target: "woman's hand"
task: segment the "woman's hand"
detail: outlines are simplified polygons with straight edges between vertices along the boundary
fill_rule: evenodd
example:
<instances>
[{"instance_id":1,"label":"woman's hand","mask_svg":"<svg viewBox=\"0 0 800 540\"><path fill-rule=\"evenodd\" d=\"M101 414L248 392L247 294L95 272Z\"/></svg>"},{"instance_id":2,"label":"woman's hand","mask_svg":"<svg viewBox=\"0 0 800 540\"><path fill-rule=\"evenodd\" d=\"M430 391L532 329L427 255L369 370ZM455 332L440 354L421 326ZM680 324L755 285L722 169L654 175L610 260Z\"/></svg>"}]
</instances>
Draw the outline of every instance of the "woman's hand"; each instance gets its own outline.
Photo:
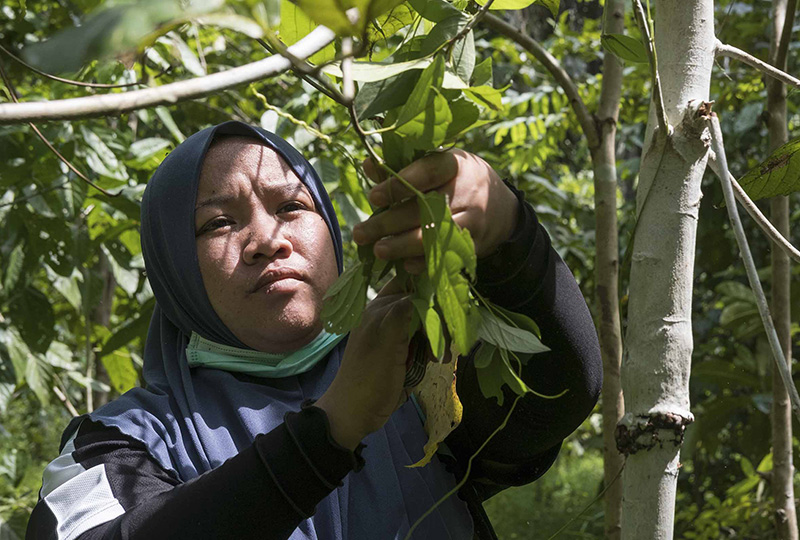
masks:
<instances>
[{"instance_id":1,"label":"woman's hand","mask_svg":"<svg viewBox=\"0 0 800 540\"><path fill-rule=\"evenodd\" d=\"M490 254L503 242L509 238L515 227L517 216L517 199L491 167L479 157L461 150L433 153L416 161L399 172L400 176L420 191L437 191L446 195L455 221L460 226L469 230L474 241L477 256L482 257ZM424 269L424 254L417 202L410 191L395 178L384 181L385 175L368 159L364 165L366 173L373 179L382 181L369 192L369 199L375 206L382 207L393 205L387 211L376 214L354 228L353 237L360 246L375 242L374 251L376 256L383 259L406 259L405 266L408 271L419 273Z\"/></svg>"},{"instance_id":2,"label":"woman's hand","mask_svg":"<svg viewBox=\"0 0 800 540\"><path fill-rule=\"evenodd\" d=\"M382 427L391 415L408 397L403 388L409 345L408 330L413 309L409 296L403 292L399 281L393 280L387 284L365 308L360 325L350 333L340 368L330 387L314 405L326 411L334 440L346 448L353 450L365 436Z\"/></svg>"}]
</instances>

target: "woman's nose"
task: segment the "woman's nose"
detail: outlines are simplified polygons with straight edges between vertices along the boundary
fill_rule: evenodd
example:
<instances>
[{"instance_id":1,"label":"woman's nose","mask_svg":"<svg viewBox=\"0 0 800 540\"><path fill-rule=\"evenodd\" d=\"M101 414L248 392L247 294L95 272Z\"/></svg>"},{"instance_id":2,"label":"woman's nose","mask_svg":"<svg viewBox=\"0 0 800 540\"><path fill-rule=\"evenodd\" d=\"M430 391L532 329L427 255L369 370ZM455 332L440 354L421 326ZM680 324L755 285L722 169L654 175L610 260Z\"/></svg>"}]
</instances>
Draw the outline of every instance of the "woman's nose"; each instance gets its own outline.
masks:
<instances>
[{"instance_id":1,"label":"woman's nose","mask_svg":"<svg viewBox=\"0 0 800 540\"><path fill-rule=\"evenodd\" d=\"M269 260L289 257L293 251L292 243L285 235L285 231L282 230L282 224L273 219L260 219L253 222L251 227L242 252L242 257L245 264L256 264L264 258Z\"/></svg>"}]
</instances>

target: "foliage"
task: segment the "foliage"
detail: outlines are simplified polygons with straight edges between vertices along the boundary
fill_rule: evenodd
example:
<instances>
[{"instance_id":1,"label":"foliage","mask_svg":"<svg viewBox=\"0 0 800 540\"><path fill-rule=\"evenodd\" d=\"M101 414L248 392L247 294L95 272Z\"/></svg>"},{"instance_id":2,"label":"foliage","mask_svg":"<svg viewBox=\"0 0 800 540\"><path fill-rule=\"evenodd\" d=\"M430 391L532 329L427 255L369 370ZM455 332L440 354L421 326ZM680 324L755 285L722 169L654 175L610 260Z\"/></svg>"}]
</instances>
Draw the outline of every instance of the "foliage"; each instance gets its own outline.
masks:
<instances>
[{"instance_id":1,"label":"foliage","mask_svg":"<svg viewBox=\"0 0 800 540\"><path fill-rule=\"evenodd\" d=\"M367 155L346 110L294 75L287 74L253 85L266 101L255 100L248 88L236 88L198 100L112 118L43 124L38 127L63 155L101 187L121 194L110 199L82 183L41 144L28 126L0 126L0 423L10 435L0 437L0 513L21 536L44 464L55 456L59 433L68 420L67 402L82 413L139 381L142 345L153 306L139 247L139 202L144 185L164 155L189 134L233 117L273 130L311 157L332 197L342 228L350 276L376 278L384 269L359 269L350 231L372 211L363 193L368 184L356 164ZM375 24L366 25L368 48L352 69L358 88L356 109L367 130L394 125L404 148L393 156L386 137L369 136L369 140L394 168L435 144L455 144L477 153L522 188L557 249L576 276L590 306L594 306L594 204L588 152L566 96L545 71L512 42L477 25L451 52L445 44L475 11L461 3L411 1L387 10ZM683 538L770 537L768 470L757 471L769 454L770 361L754 308L746 289L716 179L706 179L698 231L694 307L695 348L691 392L697 422L687 435L679 481L677 531ZM292 43L312 29L313 21L285 2L230 0L197 18L156 24L146 47L127 55L111 47L101 60L88 61L68 76L84 82L164 84L253 62L269 54L251 38L272 29L286 43ZM501 493L487 504L501 538L536 538L563 525L598 493L601 481L599 428L586 426L568 442L553 470L533 485ZM600 67L611 38L600 30L600 2L565 0L557 13L535 4L519 13L528 33L541 41L575 81L590 110L595 110L602 78ZM731 169L736 176L758 169L767 155L763 77L747 67L721 58L711 91L725 131ZM627 58L618 139L620 245L625 246L632 224L633 198L648 111L649 75L646 66ZM39 43L111 6L100 0L45 1L3 6L0 43L19 56L27 44ZM765 24L769 4L722 0L717 5L718 38L766 58ZM22 100L59 99L128 89L84 89L44 79L5 57L0 59ZM437 354L445 350L444 329L453 334L474 314L446 313L428 291L418 297L417 313ZM459 296L466 280L459 271L442 272L442 257L429 262L428 285ZM598 503L570 528L577 535L600 536L602 517ZM751 224L747 232L766 278L769 244ZM481 357L489 365L517 360L486 348ZM790 131L800 136L800 114L790 93ZM333 45L312 59L321 65L342 50ZM332 62L321 68L333 81L341 77L340 65ZM430 223L446 223L439 206L431 202ZM483 318L473 333L465 332L463 346L482 332ZM454 266L470 267L469 254ZM370 296L361 283L354 294ZM431 241L444 245L447 234Z\"/></svg>"}]
</instances>

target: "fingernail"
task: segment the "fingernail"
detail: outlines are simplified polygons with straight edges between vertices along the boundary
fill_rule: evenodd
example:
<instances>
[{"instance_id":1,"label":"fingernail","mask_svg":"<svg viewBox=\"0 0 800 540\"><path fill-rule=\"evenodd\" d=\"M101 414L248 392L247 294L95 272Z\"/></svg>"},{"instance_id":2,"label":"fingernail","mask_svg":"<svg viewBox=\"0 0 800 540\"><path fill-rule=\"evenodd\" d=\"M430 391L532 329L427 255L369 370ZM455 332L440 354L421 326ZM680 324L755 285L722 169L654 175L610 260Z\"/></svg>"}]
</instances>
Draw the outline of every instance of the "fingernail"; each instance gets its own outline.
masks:
<instances>
[{"instance_id":1,"label":"fingernail","mask_svg":"<svg viewBox=\"0 0 800 540\"><path fill-rule=\"evenodd\" d=\"M383 259L387 259L389 254L389 248L386 244L378 241L375 245L374 250L376 257Z\"/></svg>"},{"instance_id":2,"label":"fingernail","mask_svg":"<svg viewBox=\"0 0 800 540\"><path fill-rule=\"evenodd\" d=\"M384 192L375 188L370 192L369 197L370 202L374 205L378 207L383 207L388 205L390 201Z\"/></svg>"},{"instance_id":3,"label":"fingernail","mask_svg":"<svg viewBox=\"0 0 800 540\"><path fill-rule=\"evenodd\" d=\"M354 241L358 244L363 244L367 243L367 238L368 240L367 234L362 225L358 223L353 229L352 233Z\"/></svg>"}]
</instances>

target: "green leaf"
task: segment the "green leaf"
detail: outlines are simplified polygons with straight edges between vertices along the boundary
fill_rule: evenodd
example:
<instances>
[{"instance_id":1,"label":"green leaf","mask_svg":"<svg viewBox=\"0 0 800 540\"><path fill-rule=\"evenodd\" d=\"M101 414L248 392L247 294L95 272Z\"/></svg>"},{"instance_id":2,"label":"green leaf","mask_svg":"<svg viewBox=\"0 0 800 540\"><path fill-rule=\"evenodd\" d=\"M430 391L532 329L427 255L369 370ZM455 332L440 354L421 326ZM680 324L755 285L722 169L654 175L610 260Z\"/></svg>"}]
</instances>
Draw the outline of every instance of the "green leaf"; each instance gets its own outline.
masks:
<instances>
[{"instance_id":1,"label":"green leaf","mask_svg":"<svg viewBox=\"0 0 800 540\"><path fill-rule=\"evenodd\" d=\"M409 3L419 15L428 20L434 22L439 22L451 17L461 14L463 16L463 12L445 0L409 0Z\"/></svg>"},{"instance_id":2,"label":"green leaf","mask_svg":"<svg viewBox=\"0 0 800 540\"><path fill-rule=\"evenodd\" d=\"M476 367L478 381L481 392L486 399L495 398L499 406L503 405L505 398L502 386L507 385L515 394L522 395L530 391L529 387L520 379L510 364L507 352L490 344L483 343L480 348L485 350L481 353L481 364L486 366L481 368Z\"/></svg>"},{"instance_id":3,"label":"green leaf","mask_svg":"<svg viewBox=\"0 0 800 540\"><path fill-rule=\"evenodd\" d=\"M28 287L19 295L15 296L13 301L9 305L8 315L19 330L21 336L30 349L37 353L45 353L49 347L55 335L55 315L50 302L46 296L34 287Z\"/></svg>"},{"instance_id":4,"label":"green leaf","mask_svg":"<svg viewBox=\"0 0 800 540\"><path fill-rule=\"evenodd\" d=\"M492 57L490 56L476 65L473 71L471 84L469 85L474 87L487 86L492 87L493 83L493 70Z\"/></svg>"},{"instance_id":5,"label":"green leaf","mask_svg":"<svg viewBox=\"0 0 800 540\"><path fill-rule=\"evenodd\" d=\"M480 322L480 315L474 303L469 297L469 283L462 270L474 276L475 262L474 245L468 231L460 229L453 220L444 195L433 192L418 198L428 276L435 291L435 300L441 311L457 353L464 354L470 350L477 339L477 329Z\"/></svg>"},{"instance_id":6,"label":"green leaf","mask_svg":"<svg viewBox=\"0 0 800 540\"><path fill-rule=\"evenodd\" d=\"M130 145L128 150L129 158L125 160L125 165L139 170L154 171L169 152L172 145L170 141L157 137L153 137L139 140Z\"/></svg>"},{"instance_id":7,"label":"green leaf","mask_svg":"<svg viewBox=\"0 0 800 540\"><path fill-rule=\"evenodd\" d=\"M787 195L800 190L800 156L798 152L800 148L800 137L788 142L777 149L763 162L743 176L739 182L747 194L754 200L781 195Z\"/></svg>"},{"instance_id":8,"label":"green leaf","mask_svg":"<svg viewBox=\"0 0 800 540\"><path fill-rule=\"evenodd\" d=\"M369 24L367 30L368 39L373 42L390 38L403 28L413 23L415 14L407 3L403 3L378 17Z\"/></svg>"},{"instance_id":9,"label":"green leaf","mask_svg":"<svg viewBox=\"0 0 800 540\"><path fill-rule=\"evenodd\" d=\"M5 294L11 294L11 292L17 284L22 274L24 263L24 243L20 243L11 251L6 269L2 287L8 292Z\"/></svg>"},{"instance_id":10,"label":"green leaf","mask_svg":"<svg viewBox=\"0 0 800 540\"><path fill-rule=\"evenodd\" d=\"M479 86L463 89L464 95L479 105L494 110L502 110L502 95L500 91L489 86Z\"/></svg>"},{"instance_id":11,"label":"green leaf","mask_svg":"<svg viewBox=\"0 0 800 540\"><path fill-rule=\"evenodd\" d=\"M451 140L467 131L479 122L480 110L475 104L466 99L460 97L448 103L452 114L452 121L448 126L445 140Z\"/></svg>"},{"instance_id":12,"label":"green leaf","mask_svg":"<svg viewBox=\"0 0 800 540\"><path fill-rule=\"evenodd\" d=\"M490 7L490 10L518 10L526 8L533 4L539 4L549 9L554 18L558 16L560 4L560 0L495 0ZM478 4L482 5L486 4L486 0L475 0Z\"/></svg>"},{"instance_id":13,"label":"green leaf","mask_svg":"<svg viewBox=\"0 0 800 540\"><path fill-rule=\"evenodd\" d=\"M108 355L102 357L102 363L107 372L112 386L118 393L122 394L134 387L138 385L138 374L128 351L118 350Z\"/></svg>"},{"instance_id":14,"label":"green leaf","mask_svg":"<svg viewBox=\"0 0 800 540\"><path fill-rule=\"evenodd\" d=\"M114 153L103 141L98 135L81 124L80 128L83 138L89 149L83 148L86 155L87 164L91 168L99 175L121 181L127 181L129 177L126 169L123 164L119 161Z\"/></svg>"},{"instance_id":15,"label":"green leaf","mask_svg":"<svg viewBox=\"0 0 800 540\"><path fill-rule=\"evenodd\" d=\"M283 42L287 45L292 45L307 35L316 28L317 24L312 21L300 8L288 0L281 0L280 9L280 19L279 34ZM320 51L308 59L312 62L316 64L325 62L335 57L335 45L331 43Z\"/></svg>"},{"instance_id":16,"label":"green leaf","mask_svg":"<svg viewBox=\"0 0 800 540\"><path fill-rule=\"evenodd\" d=\"M335 0L298 0L297 3L300 9L312 20L318 24L324 25L335 32L339 35L352 35L357 32L356 28L349 20L345 12L346 7L343 2ZM283 25L283 13L282 11L281 20Z\"/></svg>"},{"instance_id":17,"label":"green leaf","mask_svg":"<svg viewBox=\"0 0 800 540\"><path fill-rule=\"evenodd\" d=\"M223 0L195 0L187 3L177 0L141 0L113 4L102 8L91 15L79 26L65 29L46 41L25 47L23 54L28 62L47 72L74 72L91 60L115 56L153 41L173 28L195 16L215 10L223 4Z\"/></svg>"},{"instance_id":18,"label":"green leaf","mask_svg":"<svg viewBox=\"0 0 800 540\"><path fill-rule=\"evenodd\" d=\"M467 85L472 77L475 65L475 59L476 57L473 31L471 29L465 37L456 42L454 45L451 58L454 68L455 74Z\"/></svg>"},{"instance_id":19,"label":"green leaf","mask_svg":"<svg viewBox=\"0 0 800 540\"><path fill-rule=\"evenodd\" d=\"M118 349L127 345L136 338L145 339L155 305L154 297L143 304L137 317L127 320L115 329L113 334L106 340L98 356L103 357L112 353Z\"/></svg>"},{"instance_id":20,"label":"green leaf","mask_svg":"<svg viewBox=\"0 0 800 540\"><path fill-rule=\"evenodd\" d=\"M620 59L636 63L649 63L647 52L641 40L622 34L603 34L601 38L602 47L607 51L613 54Z\"/></svg>"},{"instance_id":21,"label":"green leaf","mask_svg":"<svg viewBox=\"0 0 800 540\"><path fill-rule=\"evenodd\" d=\"M500 348L522 353L539 353L551 350L541 343L540 339L530 331L515 327L485 308L479 308L481 316L481 323L478 330L479 338Z\"/></svg>"},{"instance_id":22,"label":"green leaf","mask_svg":"<svg viewBox=\"0 0 800 540\"><path fill-rule=\"evenodd\" d=\"M373 83L401 75L414 70L423 70L429 67L434 61L430 56L402 62L393 63L385 62L353 62L352 67L353 80L365 83ZM443 88L452 89L465 89L468 85L456 75L445 69L442 81L438 84ZM321 70L322 72L335 77L342 78L340 63L334 63L324 66ZM399 95L404 98L409 92Z\"/></svg>"},{"instance_id":23,"label":"green leaf","mask_svg":"<svg viewBox=\"0 0 800 540\"><path fill-rule=\"evenodd\" d=\"M328 290L323 300L323 306L321 314L326 330L332 333L342 334L350 331L359 324L367 300L366 294L369 283L366 277L371 269L364 271L366 267L361 261L346 270Z\"/></svg>"},{"instance_id":24,"label":"green leaf","mask_svg":"<svg viewBox=\"0 0 800 540\"><path fill-rule=\"evenodd\" d=\"M250 18L241 16L234 13L213 13L196 18L196 22L202 25L214 26L220 28L224 28L238 32L251 38L262 38L264 34L263 30L260 25Z\"/></svg>"},{"instance_id":25,"label":"green leaf","mask_svg":"<svg viewBox=\"0 0 800 540\"><path fill-rule=\"evenodd\" d=\"M433 305L426 301L416 297L412 302L425 330L425 334L430 345L431 351L435 357L440 359L444 356L446 343L445 337L440 317Z\"/></svg>"},{"instance_id":26,"label":"green leaf","mask_svg":"<svg viewBox=\"0 0 800 540\"><path fill-rule=\"evenodd\" d=\"M442 55L437 55L433 62L423 71L412 92L405 104L400 111L395 125L399 127L409 122L425 111L429 106L429 98L432 88L440 88L444 72L444 59Z\"/></svg>"},{"instance_id":27,"label":"green leaf","mask_svg":"<svg viewBox=\"0 0 800 540\"><path fill-rule=\"evenodd\" d=\"M422 42L421 53L426 56L432 53L444 44L456 36L461 30L465 28L470 19L463 13L459 13L437 23ZM473 43L473 64L474 62L474 41Z\"/></svg>"},{"instance_id":28,"label":"green leaf","mask_svg":"<svg viewBox=\"0 0 800 540\"><path fill-rule=\"evenodd\" d=\"M380 81L366 83L361 86L355 98L355 107L359 118L369 118L394 108L402 106L413 89L420 75L419 71L411 71Z\"/></svg>"},{"instance_id":29,"label":"green leaf","mask_svg":"<svg viewBox=\"0 0 800 540\"><path fill-rule=\"evenodd\" d=\"M425 109L415 117L396 129L396 133L404 137L410 146L423 150L432 150L438 147L446 140L448 128L453 119L447 100L436 90L428 94L428 102Z\"/></svg>"}]
</instances>

